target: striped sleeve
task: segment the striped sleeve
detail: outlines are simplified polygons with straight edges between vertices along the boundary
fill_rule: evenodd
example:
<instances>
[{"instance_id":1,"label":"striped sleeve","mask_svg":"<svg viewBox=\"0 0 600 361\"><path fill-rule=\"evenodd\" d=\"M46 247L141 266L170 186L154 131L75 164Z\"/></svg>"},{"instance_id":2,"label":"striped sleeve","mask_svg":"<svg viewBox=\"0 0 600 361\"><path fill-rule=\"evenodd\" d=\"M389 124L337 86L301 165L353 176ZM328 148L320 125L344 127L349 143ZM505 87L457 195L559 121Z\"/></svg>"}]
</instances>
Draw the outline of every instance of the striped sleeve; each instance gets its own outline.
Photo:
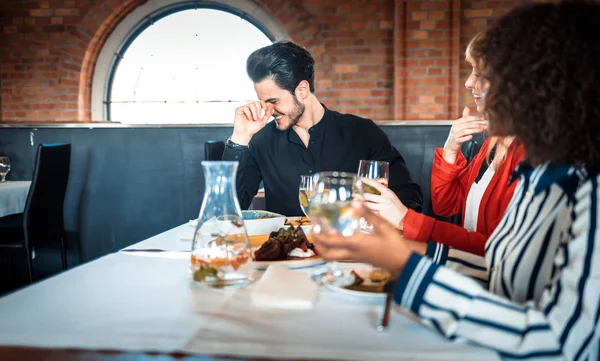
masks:
<instances>
[{"instance_id":1,"label":"striped sleeve","mask_svg":"<svg viewBox=\"0 0 600 361\"><path fill-rule=\"evenodd\" d=\"M487 289L488 277L488 272L485 257L480 256L467 252L462 251L442 244L429 241L427 246L426 255L431 258L433 262L439 265L444 265L446 268L451 269L461 274L474 278L483 286Z\"/></svg>"},{"instance_id":2,"label":"striped sleeve","mask_svg":"<svg viewBox=\"0 0 600 361\"><path fill-rule=\"evenodd\" d=\"M462 338L496 351L503 359L560 360L600 360L600 245L597 225L599 221L598 206L597 178L582 186L588 188L576 203L570 235L555 252L554 263L557 267L556 274L544 290L540 299L522 304L510 301L486 290L470 278L436 264L430 258L412 254L394 290L394 298L397 303L418 315L425 323L449 339Z\"/></svg>"}]
</instances>

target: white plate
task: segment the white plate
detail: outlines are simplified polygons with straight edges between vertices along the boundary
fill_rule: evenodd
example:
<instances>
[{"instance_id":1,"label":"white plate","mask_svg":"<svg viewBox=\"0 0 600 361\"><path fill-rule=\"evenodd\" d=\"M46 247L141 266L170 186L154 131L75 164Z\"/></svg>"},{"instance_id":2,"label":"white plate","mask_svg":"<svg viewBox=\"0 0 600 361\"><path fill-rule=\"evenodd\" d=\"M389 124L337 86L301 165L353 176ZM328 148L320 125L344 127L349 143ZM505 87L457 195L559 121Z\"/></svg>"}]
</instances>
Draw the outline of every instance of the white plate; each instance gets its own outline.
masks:
<instances>
[{"instance_id":1,"label":"white plate","mask_svg":"<svg viewBox=\"0 0 600 361\"><path fill-rule=\"evenodd\" d=\"M368 300L383 300L387 297L385 293L377 293L352 290L345 288L329 284L326 284L326 287L332 291L348 296ZM364 278L368 278L372 268L353 268L360 276ZM352 270L344 270L345 273L348 273Z\"/></svg>"},{"instance_id":2,"label":"white plate","mask_svg":"<svg viewBox=\"0 0 600 361\"><path fill-rule=\"evenodd\" d=\"M256 211L242 211L242 213L247 234L249 236L268 234L273 231L277 231L281 228L289 228L289 226L285 226L284 224L286 217L276 213L258 210ZM188 225L195 228L198 223L198 219L193 220L189 220ZM267 215L271 218L251 219L250 218ZM302 229L306 232L306 228ZM185 237L190 239L193 237Z\"/></svg>"},{"instance_id":3,"label":"white plate","mask_svg":"<svg viewBox=\"0 0 600 361\"><path fill-rule=\"evenodd\" d=\"M312 257L303 259L283 260L277 261L255 261L253 262L255 269L262 270L266 269L269 265L276 265L291 269L310 267L323 264L326 262L323 258L319 256Z\"/></svg>"}]
</instances>

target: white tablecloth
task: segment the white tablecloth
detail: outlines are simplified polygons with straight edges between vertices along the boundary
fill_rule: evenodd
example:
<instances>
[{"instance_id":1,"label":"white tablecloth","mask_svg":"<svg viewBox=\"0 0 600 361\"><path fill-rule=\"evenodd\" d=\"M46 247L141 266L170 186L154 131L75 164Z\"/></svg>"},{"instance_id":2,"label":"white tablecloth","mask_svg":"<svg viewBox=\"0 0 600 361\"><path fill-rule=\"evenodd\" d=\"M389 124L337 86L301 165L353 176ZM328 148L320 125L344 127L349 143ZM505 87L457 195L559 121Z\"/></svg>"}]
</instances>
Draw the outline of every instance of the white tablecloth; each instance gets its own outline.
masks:
<instances>
[{"instance_id":1,"label":"white tablecloth","mask_svg":"<svg viewBox=\"0 0 600 361\"><path fill-rule=\"evenodd\" d=\"M31 181L8 181L4 182L0 182L0 217L12 214L23 212L25 204L31 183Z\"/></svg>"},{"instance_id":2,"label":"white tablecloth","mask_svg":"<svg viewBox=\"0 0 600 361\"><path fill-rule=\"evenodd\" d=\"M362 300L326 289L320 290L314 310L296 311L255 308L249 299L254 284L235 290L217 290L202 288L191 283L188 275L189 255L183 252L126 253L120 252L99 259L0 299L0 345L11 345L136 351L181 352L253 357L369 360L498 360L496 353L459 342L449 342L395 309L391 316L389 330L377 333L375 326L382 307L380 300ZM181 247L177 233L188 229L184 225L138 245L142 248L154 248L161 241Z\"/></svg>"}]
</instances>

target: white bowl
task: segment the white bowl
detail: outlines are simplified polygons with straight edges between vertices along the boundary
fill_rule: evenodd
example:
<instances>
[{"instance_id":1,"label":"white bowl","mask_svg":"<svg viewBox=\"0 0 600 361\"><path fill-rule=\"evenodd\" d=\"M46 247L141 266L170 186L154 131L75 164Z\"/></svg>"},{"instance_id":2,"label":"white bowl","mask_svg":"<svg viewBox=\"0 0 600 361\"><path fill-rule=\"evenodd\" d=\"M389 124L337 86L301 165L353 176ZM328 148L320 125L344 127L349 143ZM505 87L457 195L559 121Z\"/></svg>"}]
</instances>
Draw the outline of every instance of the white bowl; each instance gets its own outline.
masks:
<instances>
[{"instance_id":1,"label":"white bowl","mask_svg":"<svg viewBox=\"0 0 600 361\"><path fill-rule=\"evenodd\" d=\"M285 227L285 223L286 217L276 213L258 210L250 210L248 211L242 211L243 218L247 233L250 236L267 234Z\"/></svg>"}]
</instances>

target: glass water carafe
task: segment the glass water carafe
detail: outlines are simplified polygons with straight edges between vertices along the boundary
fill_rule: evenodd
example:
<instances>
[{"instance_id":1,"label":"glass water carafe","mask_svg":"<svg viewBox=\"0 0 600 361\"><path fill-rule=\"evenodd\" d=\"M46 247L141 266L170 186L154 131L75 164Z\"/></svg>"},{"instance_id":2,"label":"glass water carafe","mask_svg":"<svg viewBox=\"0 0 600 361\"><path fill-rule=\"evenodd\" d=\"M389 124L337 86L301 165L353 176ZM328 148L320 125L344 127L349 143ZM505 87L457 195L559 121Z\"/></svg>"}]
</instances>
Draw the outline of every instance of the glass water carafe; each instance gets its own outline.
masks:
<instances>
[{"instance_id":1,"label":"glass water carafe","mask_svg":"<svg viewBox=\"0 0 600 361\"><path fill-rule=\"evenodd\" d=\"M236 174L239 162L209 161L202 161L205 180L205 193L192 244L191 267L191 273L194 281L207 286L221 288L236 286L242 286L252 281L253 268L251 250L236 192Z\"/></svg>"}]
</instances>

